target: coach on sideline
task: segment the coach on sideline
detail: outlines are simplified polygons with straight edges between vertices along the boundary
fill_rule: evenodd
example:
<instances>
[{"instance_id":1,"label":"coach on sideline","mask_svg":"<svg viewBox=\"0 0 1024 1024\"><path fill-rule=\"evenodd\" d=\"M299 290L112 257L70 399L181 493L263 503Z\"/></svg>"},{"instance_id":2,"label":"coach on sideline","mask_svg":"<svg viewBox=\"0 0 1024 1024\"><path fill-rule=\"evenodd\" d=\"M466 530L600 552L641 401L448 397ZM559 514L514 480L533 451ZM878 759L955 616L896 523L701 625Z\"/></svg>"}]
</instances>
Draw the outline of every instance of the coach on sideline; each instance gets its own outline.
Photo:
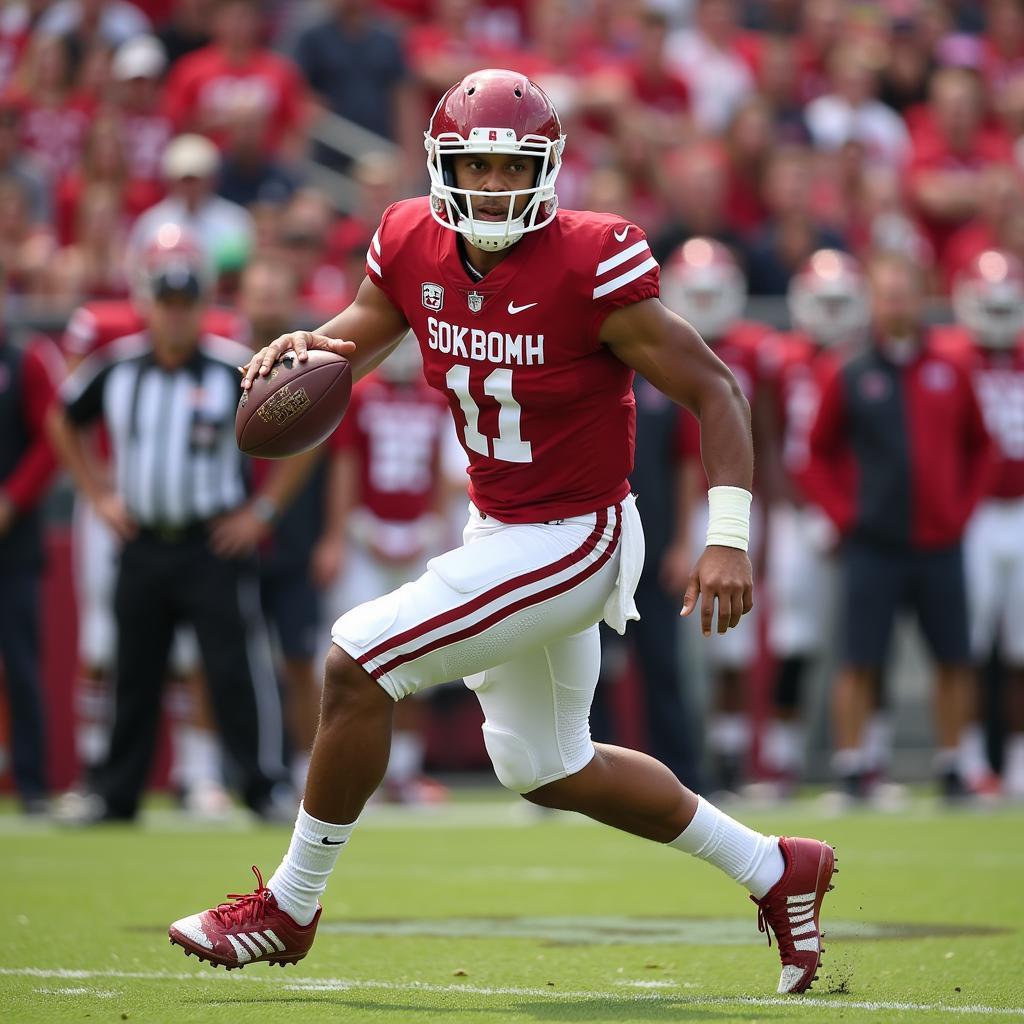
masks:
<instances>
[{"instance_id":1,"label":"coach on sideline","mask_svg":"<svg viewBox=\"0 0 1024 1024\"><path fill-rule=\"evenodd\" d=\"M195 628L220 734L246 804L260 816L289 821L295 812L283 759L281 709L259 600L255 548L316 460L312 455L282 462L253 501L247 496L247 461L237 450L234 433L239 367L252 353L238 344L200 331L206 299L205 275L181 254L154 269L144 331L119 341L83 363L67 382L48 424L53 444L85 496L124 542L115 593L117 640L114 725L107 756L96 772L95 790L64 816L73 823L132 819L137 812L155 748L168 654L175 626L184 620ZM82 446L80 431L102 418L111 444L116 481L111 489L94 472Z\"/></svg>"}]
</instances>

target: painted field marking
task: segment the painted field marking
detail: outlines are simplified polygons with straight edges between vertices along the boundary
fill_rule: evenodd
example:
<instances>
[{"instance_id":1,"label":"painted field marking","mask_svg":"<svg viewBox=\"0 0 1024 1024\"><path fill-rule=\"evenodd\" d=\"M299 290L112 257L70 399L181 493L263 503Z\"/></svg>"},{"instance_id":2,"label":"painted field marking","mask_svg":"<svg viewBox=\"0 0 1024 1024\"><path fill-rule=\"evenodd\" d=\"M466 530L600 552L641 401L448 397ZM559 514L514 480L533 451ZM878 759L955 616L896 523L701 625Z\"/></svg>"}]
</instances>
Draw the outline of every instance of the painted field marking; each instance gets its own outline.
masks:
<instances>
[{"instance_id":1,"label":"painted field marking","mask_svg":"<svg viewBox=\"0 0 1024 1024\"><path fill-rule=\"evenodd\" d=\"M128 971L22 967L18 968L0 967L0 976L16 976L64 980L125 979L160 981L193 981L224 984L256 983L269 985L282 991L307 992L378 990L454 995L543 997L554 1001L605 1000L616 1003L664 1002L668 1005L693 1007L734 1006L785 1007L794 1011L806 1009L856 1009L871 1012L905 1011L963 1016L1011 1016L1024 1018L1024 1007L998 1007L981 1004L918 1003L906 1001L887 1001L836 999L818 996L780 997L665 996L653 993L624 994L597 990L560 990L552 987L482 986L420 982L395 982L383 980L301 977L282 980L278 978L247 974L236 976L231 974Z\"/></svg>"}]
</instances>

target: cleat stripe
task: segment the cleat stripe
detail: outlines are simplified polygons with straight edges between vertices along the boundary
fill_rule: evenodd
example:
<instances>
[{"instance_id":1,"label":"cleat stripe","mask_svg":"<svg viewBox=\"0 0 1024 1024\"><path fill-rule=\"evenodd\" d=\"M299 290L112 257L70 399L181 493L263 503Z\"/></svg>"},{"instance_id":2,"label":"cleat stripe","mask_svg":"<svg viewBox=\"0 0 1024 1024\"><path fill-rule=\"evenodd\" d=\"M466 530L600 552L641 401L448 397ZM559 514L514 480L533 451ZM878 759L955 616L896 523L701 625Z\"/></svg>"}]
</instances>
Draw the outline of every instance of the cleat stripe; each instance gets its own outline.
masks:
<instances>
[{"instance_id":1,"label":"cleat stripe","mask_svg":"<svg viewBox=\"0 0 1024 1024\"><path fill-rule=\"evenodd\" d=\"M804 951L813 951L817 952L819 948L819 941L816 935L812 937L798 939L794 942L794 946L797 950Z\"/></svg>"},{"instance_id":2,"label":"cleat stripe","mask_svg":"<svg viewBox=\"0 0 1024 1024\"><path fill-rule=\"evenodd\" d=\"M244 963L251 960L251 955L248 949L238 942L235 936L229 934L225 935L235 952L236 956L240 963Z\"/></svg>"},{"instance_id":3,"label":"cleat stripe","mask_svg":"<svg viewBox=\"0 0 1024 1024\"><path fill-rule=\"evenodd\" d=\"M279 952L284 952L286 948L285 944L282 942L273 930L268 928L264 930L263 934L273 942Z\"/></svg>"},{"instance_id":4,"label":"cleat stripe","mask_svg":"<svg viewBox=\"0 0 1024 1024\"><path fill-rule=\"evenodd\" d=\"M259 932L255 932L253 933L249 933L249 937L259 943L265 952L273 952L275 948L264 935Z\"/></svg>"},{"instance_id":5,"label":"cleat stripe","mask_svg":"<svg viewBox=\"0 0 1024 1024\"><path fill-rule=\"evenodd\" d=\"M816 932L816 927L813 921L810 921L796 926L791 929L791 935L798 935Z\"/></svg>"},{"instance_id":6,"label":"cleat stripe","mask_svg":"<svg viewBox=\"0 0 1024 1024\"><path fill-rule=\"evenodd\" d=\"M816 892L810 892L810 893L799 895L792 895L787 897L787 904L790 905L814 901L816 897Z\"/></svg>"},{"instance_id":7,"label":"cleat stripe","mask_svg":"<svg viewBox=\"0 0 1024 1024\"><path fill-rule=\"evenodd\" d=\"M790 911L789 916L790 922L794 924L810 920L814 917L814 909L813 906L805 911L801 910L797 913Z\"/></svg>"},{"instance_id":8,"label":"cleat stripe","mask_svg":"<svg viewBox=\"0 0 1024 1024\"><path fill-rule=\"evenodd\" d=\"M263 950L253 939L248 933L239 933L237 937L256 957L263 955Z\"/></svg>"}]
</instances>

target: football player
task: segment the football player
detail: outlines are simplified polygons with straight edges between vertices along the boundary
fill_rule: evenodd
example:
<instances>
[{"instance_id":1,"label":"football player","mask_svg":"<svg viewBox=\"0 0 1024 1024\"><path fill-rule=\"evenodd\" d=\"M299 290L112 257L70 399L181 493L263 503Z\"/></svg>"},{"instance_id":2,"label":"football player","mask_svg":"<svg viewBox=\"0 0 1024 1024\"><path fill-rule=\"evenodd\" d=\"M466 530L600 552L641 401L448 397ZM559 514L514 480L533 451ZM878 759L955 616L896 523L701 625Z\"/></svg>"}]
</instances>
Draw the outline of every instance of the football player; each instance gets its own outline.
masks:
<instances>
[{"instance_id":1,"label":"football player","mask_svg":"<svg viewBox=\"0 0 1024 1024\"><path fill-rule=\"evenodd\" d=\"M668 308L689 322L732 373L751 406L755 406L761 354L772 333L768 326L742 318L747 292L744 274L727 248L712 239L697 237L684 242L666 263L662 283L662 300ZM725 635L717 636L703 648L713 675L714 708L708 739L719 792L734 793L740 788L750 749L748 674L756 654L757 630L751 615ZM707 531L707 502L696 500L706 489L707 481L701 468L701 438L697 420L688 415L682 418L683 434L681 445L688 465L685 510L690 519L691 550L700 551ZM757 521L755 517L752 549L757 547Z\"/></svg>"},{"instance_id":2,"label":"football player","mask_svg":"<svg viewBox=\"0 0 1024 1024\"><path fill-rule=\"evenodd\" d=\"M807 672L827 641L833 584L828 557L839 539L825 513L807 499L802 479L808 468L810 432L817 412L822 383L841 358L865 340L871 316L866 282L857 261L845 253L827 249L816 251L791 281L787 298L793 330L768 348L762 358L764 434L771 441L764 451L772 482L767 534L766 578L769 606L767 636L770 649L777 661L770 718L764 738L761 756L777 795L786 796L799 777L803 763L804 739L800 725L801 696Z\"/></svg>"},{"instance_id":3,"label":"football player","mask_svg":"<svg viewBox=\"0 0 1024 1024\"><path fill-rule=\"evenodd\" d=\"M387 210L367 252L366 277L353 303L318 331L285 334L252 358L242 383L246 388L286 350L328 349L351 359L357 378L384 359L411 327L420 343L427 382L446 397L470 463L472 503L463 546L432 559L422 577L343 615L334 625L319 724L305 794L287 854L266 885L258 874L256 891L173 923L169 937L188 952L231 968L259 961L293 963L305 956L314 938L328 876L386 768L394 701L455 677L463 677L483 706L485 744L500 782L540 806L576 810L604 823L706 859L752 892L762 926L776 933L783 966L778 989L794 993L810 988L821 957L819 913L834 867L833 849L821 841L761 836L689 791L659 762L635 751L592 743L587 722L600 660L598 621L603 618L620 633L636 614L632 597L642 564L642 529L627 481L633 451L633 370L700 417L710 505L707 545L693 570L683 601L684 616L698 611L704 635L733 629L752 605L751 567L747 556L752 460L749 408L734 378L693 329L659 302L658 267L641 230L621 217L558 209L555 187L564 144L559 118L544 91L519 73L488 69L468 75L441 98L425 136L431 196L397 203Z\"/></svg>"},{"instance_id":4,"label":"football player","mask_svg":"<svg viewBox=\"0 0 1024 1024\"><path fill-rule=\"evenodd\" d=\"M972 516L965 537L965 557L973 651L979 665L986 663L996 643L1007 675L1006 721L1009 734L1003 764L1003 793L1015 799L1024 799L1024 333L1024 268L1012 253L990 250L979 255L953 282L953 307L960 330L945 337L967 360L988 431L996 444L998 461L987 495ZM962 746L962 770L968 783L983 794L993 787L980 724L968 728Z\"/></svg>"}]
</instances>

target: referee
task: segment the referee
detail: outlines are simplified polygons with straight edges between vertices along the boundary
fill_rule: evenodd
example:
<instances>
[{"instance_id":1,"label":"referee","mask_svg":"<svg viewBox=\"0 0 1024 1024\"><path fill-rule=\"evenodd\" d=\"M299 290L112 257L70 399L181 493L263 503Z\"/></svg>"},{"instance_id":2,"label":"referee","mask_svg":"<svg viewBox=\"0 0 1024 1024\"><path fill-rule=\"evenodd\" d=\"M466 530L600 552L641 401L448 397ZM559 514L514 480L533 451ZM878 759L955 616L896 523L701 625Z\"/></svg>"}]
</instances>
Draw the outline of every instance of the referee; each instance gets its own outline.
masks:
<instances>
[{"instance_id":1,"label":"referee","mask_svg":"<svg viewBox=\"0 0 1024 1024\"><path fill-rule=\"evenodd\" d=\"M239 367L252 354L240 345L200 330L206 299L203 273L180 255L154 270L144 330L112 344L84 363L67 382L49 420L50 436L79 488L123 542L115 596L117 641L114 725L106 760L97 768L94 791L69 818L80 823L135 818L155 749L168 656L175 626L188 621L196 632L220 734L246 804L263 818L290 820L294 813L283 760L281 708L260 608L255 548L312 466L313 458L284 461L253 500L247 493L247 461L236 448L234 429ZM101 419L110 438L115 479L109 487L94 470L82 446L82 431Z\"/></svg>"}]
</instances>

